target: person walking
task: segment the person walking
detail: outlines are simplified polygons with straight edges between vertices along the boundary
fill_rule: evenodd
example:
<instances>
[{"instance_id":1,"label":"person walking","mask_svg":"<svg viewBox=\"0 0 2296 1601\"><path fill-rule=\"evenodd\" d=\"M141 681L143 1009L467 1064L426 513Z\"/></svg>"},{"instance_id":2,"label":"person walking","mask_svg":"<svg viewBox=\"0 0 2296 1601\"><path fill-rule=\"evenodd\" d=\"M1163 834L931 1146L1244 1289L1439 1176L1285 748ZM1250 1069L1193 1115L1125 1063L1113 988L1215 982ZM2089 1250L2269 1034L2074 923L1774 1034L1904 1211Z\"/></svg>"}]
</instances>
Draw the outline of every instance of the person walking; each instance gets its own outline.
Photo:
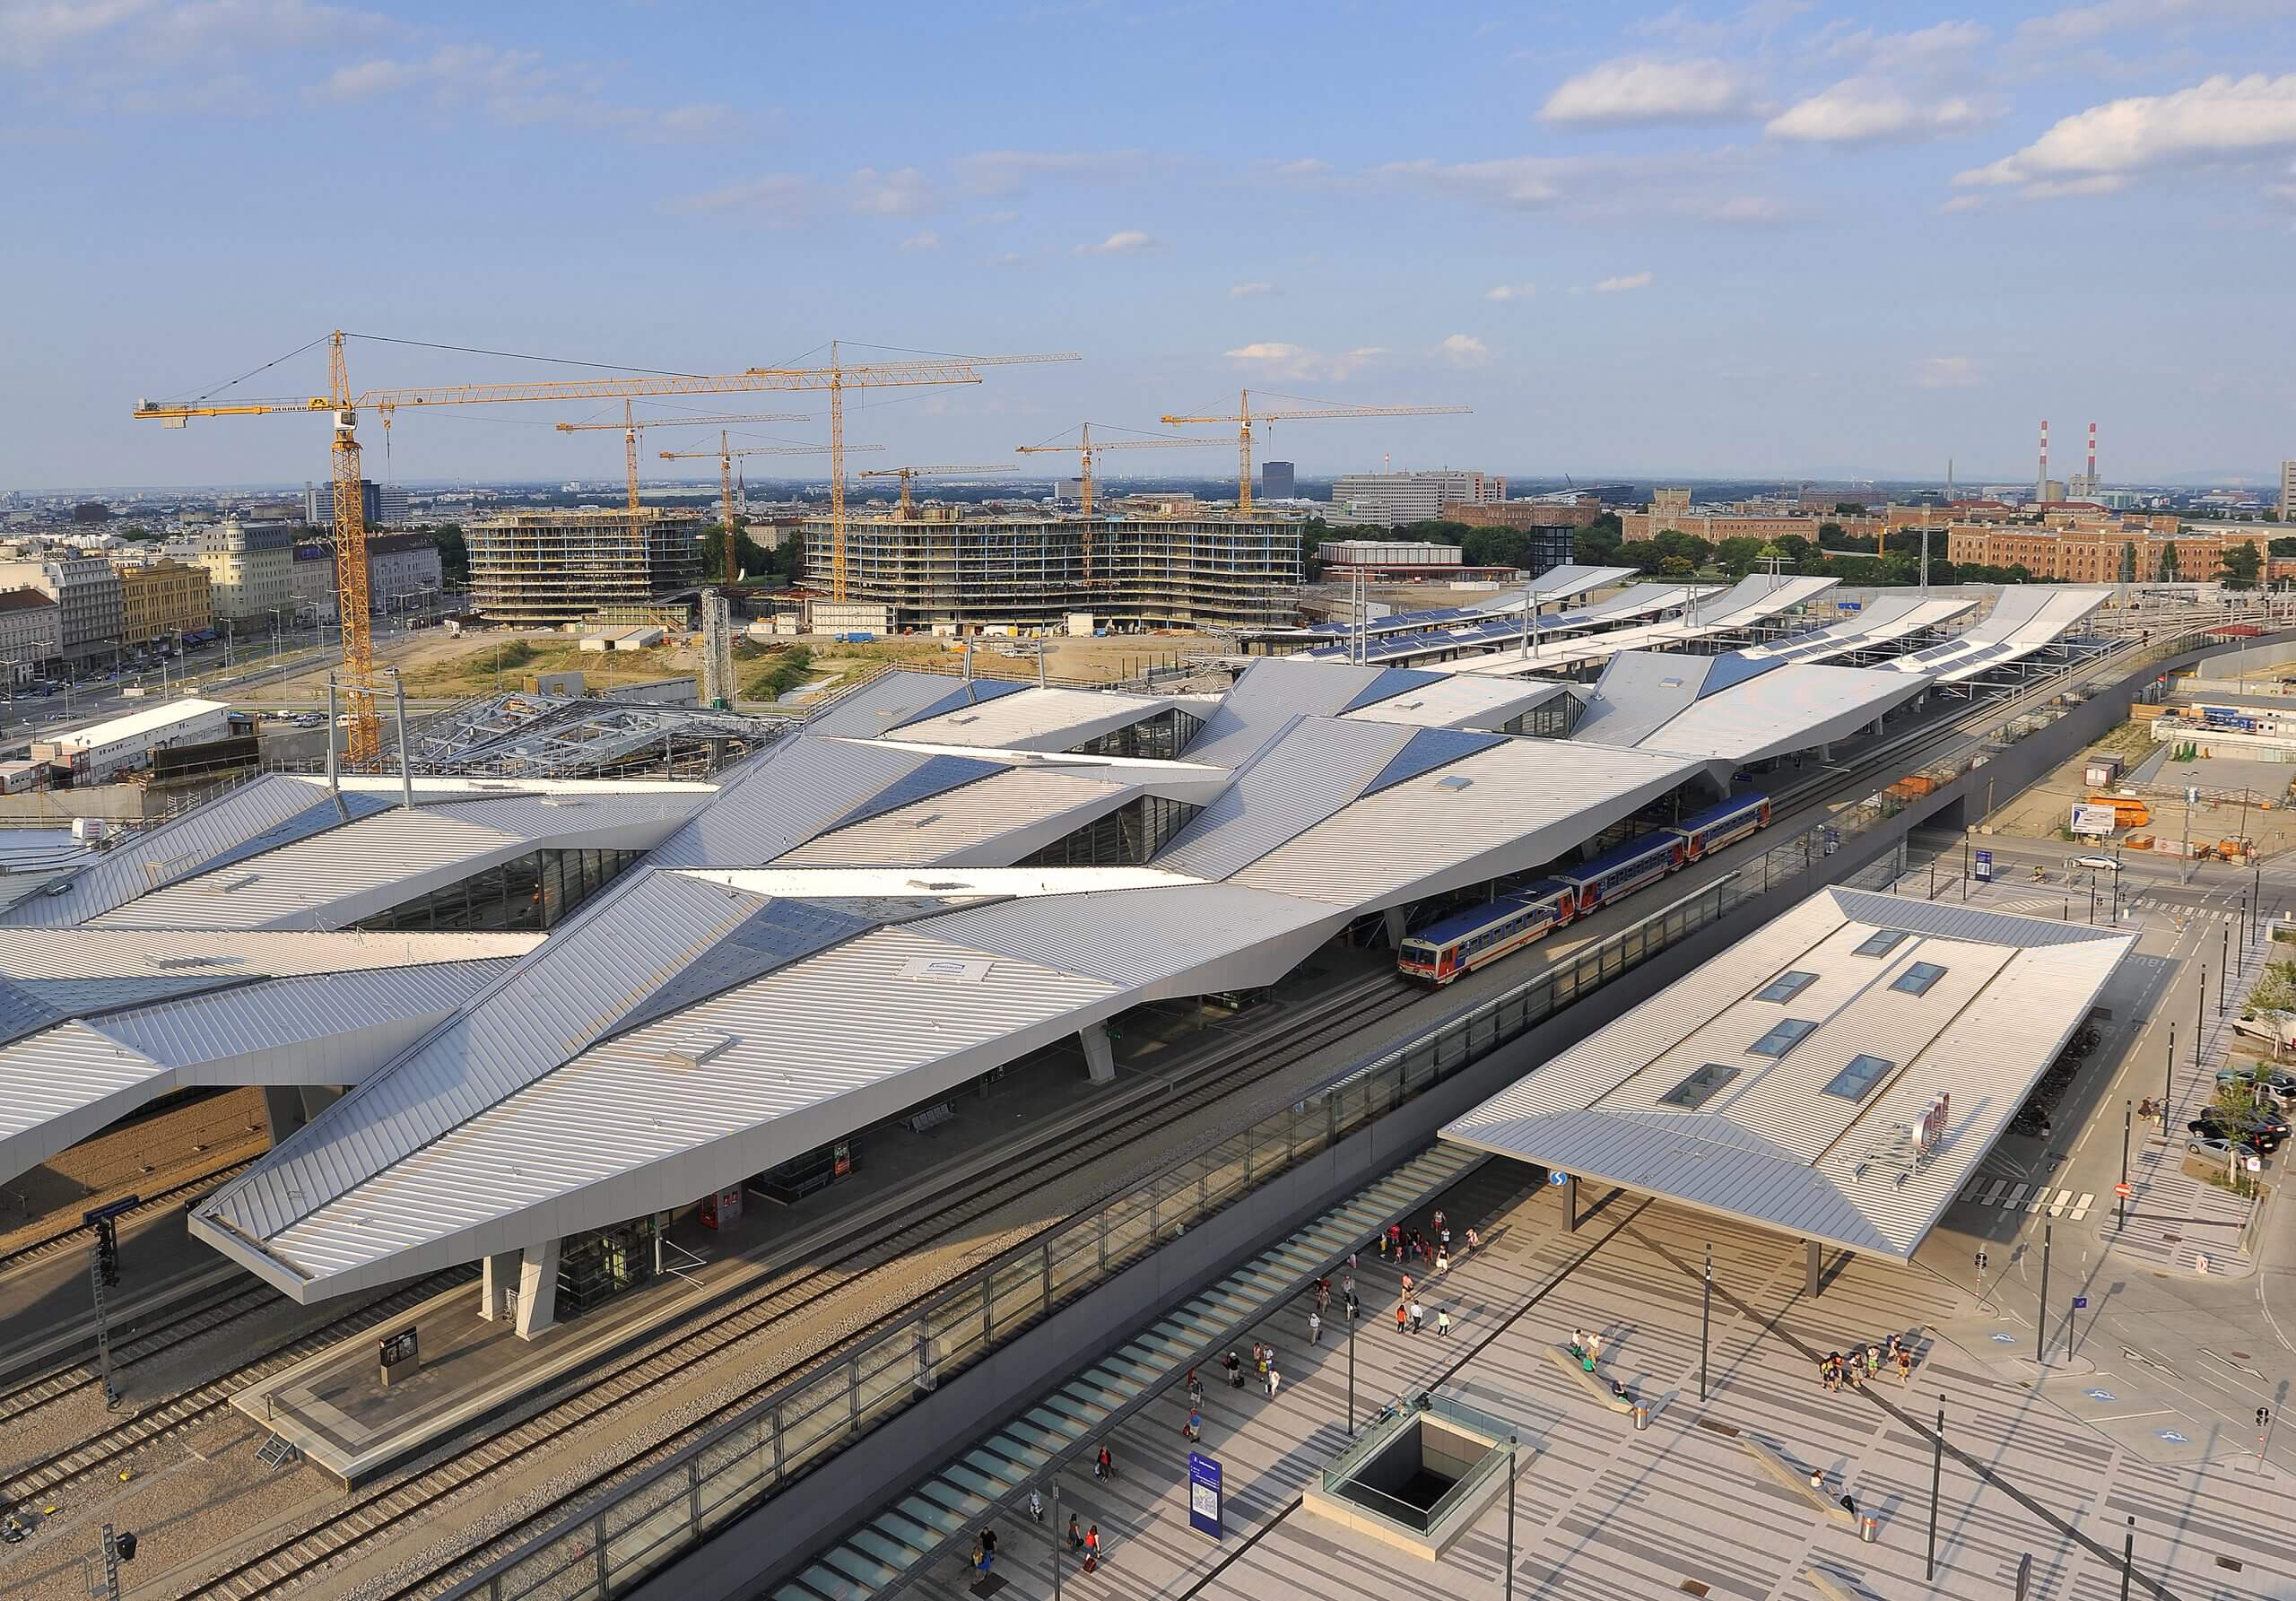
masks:
<instances>
[{"instance_id":1,"label":"person walking","mask_svg":"<svg viewBox=\"0 0 2296 1601\"><path fill-rule=\"evenodd\" d=\"M1029 1508L1032 1519L1039 1524L1043 1522L1044 1506L1040 1489L1032 1488L1030 1495Z\"/></svg>"},{"instance_id":2,"label":"person walking","mask_svg":"<svg viewBox=\"0 0 2296 1601\"><path fill-rule=\"evenodd\" d=\"M1396 1327L1399 1334L1406 1332L1408 1324L1408 1302L1399 1301L1396 1308Z\"/></svg>"},{"instance_id":3,"label":"person walking","mask_svg":"<svg viewBox=\"0 0 2296 1601\"><path fill-rule=\"evenodd\" d=\"M1231 1388L1239 1389L1243 1387L1242 1364L1237 1352L1232 1348L1222 1360L1222 1365L1228 1375Z\"/></svg>"},{"instance_id":4,"label":"person walking","mask_svg":"<svg viewBox=\"0 0 2296 1601\"><path fill-rule=\"evenodd\" d=\"M1439 1275L1447 1274L1450 1266L1447 1245L1439 1248L1435 1259L1434 1271Z\"/></svg>"},{"instance_id":5,"label":"person walking","mask_svg":"<svg viewBox=\"0 0 2296 1601\"><path fill-rule=\"evenodd\" d=\"M1477 1231L1474 1228L1469 1227L1465 1233L1465 1248L1462 1255L1470 1255L1481 1246Z\"/></svg>"},{"instance_id":6,"label":"person walking","mask_svg":"<svg viewBox=\"0 0 2296 1601\"><path fill-rule=\"evenodd\" d=\"M1073 1512L1065 1534L1065 1539L1068 1549L1073 1553L1083 1549L1085 1544L1084 1536L1082 1532L1078 1515Z\"/></svg>"},{"instance_id":7,"label":"person walking","mask_svg":"<svg viewBox=\"0 0 2296 1601\"><path fill-rule=\"evenodd\" d=\"M1320 1333L1322 1321L1319 1312L1311 1310L1308 1319L1311 1345L1319 1344Z\"/></svg>"},{"instance_id":8,"label":"person walking","mask_svg":"<svg viewBox=\"0 0 2296 1601\"><path fill-rule=\"evenodd\" d=\"M1201 1442L1201 1414L1198 1409L1192 1407L1186 1422L1182 1426L1181 1432L1191 1443Z\"/></svg>"},{"instance_id":9,"label":"person walking","mask_svg":"<svg viewBox=\"0 0 2296 1601\"><path fill-rule=\"evenodd\" d=\"M1116 1469L1109 1449L1105 1442L1099 1449L1095 1464L1094 1475L1096 1479L1113 1481L1116 1476Z\"/></svg>"},{"instance_id":10,"label":"person walking","mask_svg":"<svg viewBox=\"0 0 2296 1601\"><path fill-rule=\"evenodd\" d=\"M1095 1523L1090 1527L1084 1539L1084 1556L1082 1571L1087 1572L1097 1571L1101 1545L1100 1532Z\"/></svg>"},{"instance_id":11,"label":"person walking","mask_svg":"<svg viewBox=\"0 0 2296 1601\"><path fill-rule=\"evenodd\" d=\"M1388 1232L1382 1231L1378 1237L1378 1245L1379 1257L1383 1261L1388 1259L1389 1250L1389 1237Z\"/></svg>"},{"instance_id":12,"label":"person walking","mask_svg":"<svg viewBox=\"0 0 2296 1601\"><path fill-rule=\"evenodd\" d=\"M1431 1215L1431 1228L1439 1233L1447 1229L1447 1215L1441 1209L1437 1209Z\"/></svg>"},{"instance_id":13,"label":"person walking","mask_svg":"<svg viewBox=\"0 0 2296 1601\"><path fill-rule=\"evenodd\" d=\"M1900 1344L1896 1354L1896 1363L1902 1388L1908 1386L1913 1367L1913 1353L1909 1347Z\"/></svg>"},{"instance_id":14,"label":"person walking","mask_svg":"<svg viewBox=\"0 0 2296 1601\"><path fill-rule=\"evenodd\" d=\"M1266 1397L1269 1401L1273 1401L1276 1397L1282 1382L1279 1369L1272 1359L1267 1369Z\"/></svg>"},{"instance_id":15,"label":"person walking","mask_svg":"<svg viewBox=\"0 0 2296 1601\"><path fill-rule=\"evenodd\" d=\"M1413 1300L1410 1305L1411 1332L1415 1335L1422 1330L1423 1323L1423 1310L1419 1301Z\"/></svg>"},{"instance_id":16,"label":"person walking","mask_svg":"<svg viewBox=\"0 0 2296 1601\"><path fill-rule=\"evenodd\" d=\"M1599 1330L1588 1334L1586 1342L1586 1349L1589 1357L1599 1362L1603 1337Z\"/></svg>"},{"instance_id":17,"label":"person walking","mask_svg":"<svg viewBox=\"0 0 2296 1601\"><path fill-rule=\"evenodd\" d=\"M1408 1298L1414 1286L1414 1281L1413 1275L1406 1272L1401 1277L1401 1291L1405 1297Z\"/></svg>"},{"instance_id":18,"label":"person walking","mask_svg":"<svg viewBox=\"0 0 2296 1601\"><path fill-rule=\"evenodd\" d=\"M1571 1342L1571 1350L1575 1355L1583 1355L1588 1348L1590 1336L1583 1327L1576 1327L1573 1332Z\"/></svg>"},{"instance_id":19,"label":"person walking","mask_svg":"<svg viewBox=\"0 0 2296 1601\"><path fill-rule=\"evenodd\" d=\"M1439 1309L1437 1328L1439 1337L1448 1337L1451 1330L1452 1321L1448 1308Z\"/></svg>"}]
</instances>

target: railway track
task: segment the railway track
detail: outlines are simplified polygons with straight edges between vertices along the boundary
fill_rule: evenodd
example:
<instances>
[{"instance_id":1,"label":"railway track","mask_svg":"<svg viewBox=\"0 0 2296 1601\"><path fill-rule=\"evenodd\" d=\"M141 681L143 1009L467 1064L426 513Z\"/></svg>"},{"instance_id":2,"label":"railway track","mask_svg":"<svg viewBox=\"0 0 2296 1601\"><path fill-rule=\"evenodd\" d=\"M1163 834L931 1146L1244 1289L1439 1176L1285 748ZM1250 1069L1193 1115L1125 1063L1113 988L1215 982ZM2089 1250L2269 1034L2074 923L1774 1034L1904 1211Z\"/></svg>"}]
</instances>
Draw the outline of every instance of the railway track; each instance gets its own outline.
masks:
<instances>
[{"instance_id":1,"label":"railway track","mask_svg":"<svg viewBox=\"0 0 2296 1601\"><path fill-rule=\"evenodd\" d=\"M1209 1054L1169 1081L1170 1089L1132 1118L1092 1118L1080 1129L1054 1135L998 1164L1015 1176L989 1183L893 1231L860 1241L839 1258L766 1286L755 1299L605 1372L579 1376L581 1388L429 1467L355 1496L327 1522L245 1558L187 1594L246 1601L285 1592L323 1565L382 1544L450 1497L524 1459L535 1449L629 1405L828 1297L898 1278L909 1255L1061 1180L1081 1167L1156 1137L1178 1120L1256 1084L1350 1033L1416 993L1396 976L1383 975L1335 992L1272 1045L1258 1036ZM540 1521L709 1430L773 1388L814 1367L927 1300L973 1265L970 1260L930 1284L901 1283L895 1301L824 1348L749 1375L738 1395L527 1513L518 1524L398 1585L395 1596L413 1596ZM997 1253L1066 1222L1074 1208L993 1245Z\"/></svg>"},{"instance_id":2,"label":"railway track","mask_svg":"<svg viewBox=\"0 0 2296 1601\"><path fill-rule=\"evenodd\" d=\"M205 1421L219 1413L239 1390L477 1275L474 1267L451 1269L406 1286L271 1349L259 1358L202 1385L147 1405L129 1418L65 1450L16 1469L0 1485L0 1507L27 1503L97 1474L106 1472L146 1446Z\"/></svg>"},{"instance_id":3,"label":"railway track","mask_svg":"<svg viewBox=\"0 0 2296 1601\"><path fill-rule=\"evenodd\" d=\"M249 1157L194 1176L143 1197L142 1204L120 1218L122 1222L143 1218L166 1204L187 1205L200 1197L194 1193L246 1170L255 1159ZM0 1275L70 1249L76 1240L84 1244L85 1226L77 1224L0 1254Z\"/></svg>"},{"instance_id":4,"label":"railway track","mask_svg":"<svg viewBox=\"0 0 2296 1601\"><path fill-rule=\"evenodd\" d=\"M112 1355L116 1371L178 1347L249 1314L278 1304L279 1297L265 1286L242 1287L220 1298L191 1306L149 1332L113 1344ZM100 1383L100 1370L91 1362L71 1362L56 1367L0 1396L0 1429L5 1428L42 1407Z\"/></svg>"}]
</instances>

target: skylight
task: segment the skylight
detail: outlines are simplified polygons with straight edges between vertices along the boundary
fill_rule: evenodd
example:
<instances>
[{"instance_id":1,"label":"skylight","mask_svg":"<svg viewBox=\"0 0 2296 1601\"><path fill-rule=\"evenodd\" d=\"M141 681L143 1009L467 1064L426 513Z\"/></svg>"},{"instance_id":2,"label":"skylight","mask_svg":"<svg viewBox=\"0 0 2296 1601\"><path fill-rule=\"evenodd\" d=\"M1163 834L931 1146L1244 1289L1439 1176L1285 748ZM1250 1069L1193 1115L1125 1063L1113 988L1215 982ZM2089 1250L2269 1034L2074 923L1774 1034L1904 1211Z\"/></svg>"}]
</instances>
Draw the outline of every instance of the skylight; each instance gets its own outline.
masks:
<instances>
[{"instance_id":1,"label":"skylight","mask_svg":"<svg viewBox=\"0 0 2296 1601\"><path fill-rule=\"evenodd\" d=\"M1662 1103L1687 1109L1695 1109L1701 1106L1738 1074L1739 1068L1730 1065L1709 1063L1700 1066L1673 1089L1659 1098Z\"/></svg>"},{"instance_id":2,"label":"skylight","mask_svg":"<svg viewBox=\"0 0 2296 1601\"><path fill-rule=\"evenodd\" d=\"M1861 1054L1853 1057L1824 1088L1825 1093L1853 1101L1860 1101L1894 1067L1894 1063L1869 1055Z\"/></svg>"},{"instance_id":3,"label":"skylight","mask_svg":"<svg viewBox=\"0 0 2296 1601\"><path fill-rule=\"evenodd\" d=\"M1909 936L1906 930L1883 929L1874 933L1855 947L1855 953L1875 957L1884 956Z\"/></svg>"},{"instance_id":4,"label":"skylight","mask_svg":"<svg viewBox=\"0 0 2296 1601\"><path fill-rule=\"evenodd\" d=\"M1749 1048L1751 1053L1774 1058L1782 1057L1818 1026L1814 1021L1788 1018L1777 1024Z\"/></svg>"},{"instance_id":5,"label":"skylight","mask_svg":"<svg viewBox=\"0 0 2296 1601\"><path fill-rule=\"evenodd\" d=\"M1817 975L1807 971L1793 970L1780 975L1757 993L1754 998L1767 1002L1782 1003L1788 1001L1817 979Z\"/></svg>"},{"instance_id":6,"label":"skylight","mask_svg":"<svg viewBox=\"0 0 2296 1601\"><path fill-rule=\"evenodd\" d=\"M1923 995L1949 970L1941 965L1926 962L1914 962L1892 985L1891 989L1917 996Z\"/></svg>"}]
</instances>

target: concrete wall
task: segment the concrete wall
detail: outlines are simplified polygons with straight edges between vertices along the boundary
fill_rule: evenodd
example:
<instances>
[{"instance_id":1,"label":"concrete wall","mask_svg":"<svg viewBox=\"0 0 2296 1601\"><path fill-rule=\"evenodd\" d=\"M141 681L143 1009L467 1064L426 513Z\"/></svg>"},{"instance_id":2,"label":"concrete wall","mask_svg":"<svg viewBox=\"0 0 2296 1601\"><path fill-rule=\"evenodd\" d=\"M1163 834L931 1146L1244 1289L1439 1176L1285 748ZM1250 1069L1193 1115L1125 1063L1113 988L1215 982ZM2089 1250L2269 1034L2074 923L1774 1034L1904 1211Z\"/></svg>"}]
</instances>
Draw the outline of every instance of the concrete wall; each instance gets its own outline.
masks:
<instances>
[{"instance_id":1,"label":"concrete wall","mask_svg":"<svg viewBox=\"0 0 2296 1601\"><path fill-rule=\"evenodd\" d=\"M1048 1375L1067 1375L1121 1343L1139 1327L1424 1148L1442 1126L1666 987L1818 889L1846 879L1898 848L1913 827L1976 819L1989 784L2004 800L2126 718L2132 694L2125 689L2098 695L2043 730L1813 863L1813 866L1598 989L1423 1095L1292 1169L955 1377L902 1414L898 1425L877 1430L631 1594L644 1601L715 1601L761 1593L918 1477L924 1466L953 1455L1048 1387ZM2198 651L2153 671L2158 673L2211 654Z\"/></svg>"}]
</instances>

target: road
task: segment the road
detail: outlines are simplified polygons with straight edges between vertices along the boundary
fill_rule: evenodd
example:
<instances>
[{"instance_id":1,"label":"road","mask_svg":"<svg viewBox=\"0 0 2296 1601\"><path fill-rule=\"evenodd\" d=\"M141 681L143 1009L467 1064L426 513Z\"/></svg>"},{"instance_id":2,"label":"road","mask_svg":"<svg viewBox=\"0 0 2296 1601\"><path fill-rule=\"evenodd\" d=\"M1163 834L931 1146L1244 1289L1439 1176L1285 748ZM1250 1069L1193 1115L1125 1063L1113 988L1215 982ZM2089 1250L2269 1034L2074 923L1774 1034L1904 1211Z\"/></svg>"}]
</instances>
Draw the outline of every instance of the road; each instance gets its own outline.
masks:
<instances>
[{"instance_id":1,"label":"road","mask_svg":"<svg viewBox=\"0 0 2296 1601\"><path fill-rule=\"evenodd\" d=\"M1925 1245L1916 1263L1966 1289L1977 1284L1976 1254L1987 1254L1984 1288L2022 1344L2045 1336L2052 1371L2073 1375L2100 1426L2134 1449L2215 1456L2257 1449L2257 1407L2284 1412L2296 1364L2296 1233L2268 1207L2252 1270L2243 1275L2229 1228L2202 1240L2199 1220L2148 1210L2150 1155L2168 1170L2180 1162L2186 1125L2213 1072L2195 1077L2195 1025L2217 1020L2226 955L2250 976L2267 951L2261 927L2251 944L2246 903L2259 889L2266 918L2296 902L2296 865L2266 864L2260 871L2204 863L2182 883L2174 859L2128 857L2123 866L2121 927L2140 940L2103 997L2102 1042L2060 1102L2048 1137L2005 1136L1980 1170L2014 1185L2001 1203L1996 1183L1970 1186ZM2060 898L2073 921L2087 920L2090 874L2062 871L2074 846L1995 837L1983 841L1994 853L1997 883L1973 888L1977 901ZM1963 895L1961 845L1933 837L1941 901ZM2162 1091L2174 1066L2170 1115L2159 1126L2132 1119L2131 1108ZM2296 1470L2296 1434L2272 1431L2266 1449L2274 1466ZM2196 1241L2219 1252L2208 1276L2179 1268ZM1900 891L1926 894L1931 865L1917 857ZM2121 1233L2114 1198L2125 1171L2132 1175L2132 1209ZM2112 917L2110 874L2099 874L2098 923ZM2283 1176L2279 1157L2267 1159L2265 1183L2276 1188ZM2039 1304L2047 1240L2048 1306ZM2042 866L2052 882L2034 882L2032 866ZM2064 1362L2068 1324L2075 1356Z\"/></svg>"}]
</instances>

